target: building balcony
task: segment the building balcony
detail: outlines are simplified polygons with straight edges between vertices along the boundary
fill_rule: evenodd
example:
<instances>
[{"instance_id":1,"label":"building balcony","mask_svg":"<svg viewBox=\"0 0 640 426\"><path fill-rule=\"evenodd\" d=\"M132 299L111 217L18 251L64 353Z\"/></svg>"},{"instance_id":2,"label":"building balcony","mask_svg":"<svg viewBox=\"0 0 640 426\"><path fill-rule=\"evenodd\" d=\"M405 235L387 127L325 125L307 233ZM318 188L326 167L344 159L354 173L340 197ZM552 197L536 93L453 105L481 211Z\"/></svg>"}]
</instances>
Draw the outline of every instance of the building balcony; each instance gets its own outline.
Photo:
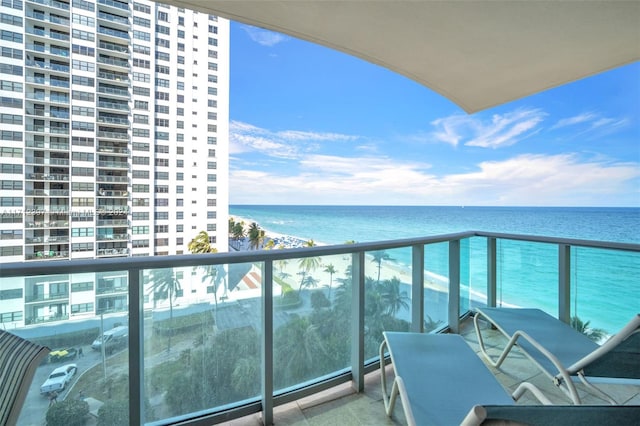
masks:
<instances>
[{"instance_id":1,"label":"building balcony","mask_svg":"<svg viewBox=\"0 0 640 426\"><path fill-rule=\"evenodd\" d=\"M97 152L101 153L116 154L120 154L127 155L131 152L128 148L124 147L120 147L111 145L101 144L99 142L99 144L97 148Z\"/></svg>"},{"instance_id":2,"label":"building balcony","mask_svg":"<svg viewBox=\"0 0 640 426\"><path fill-rule=\"evenodd\" d=\"M109 23L118 25L125 28L125 31L129 27L130 23L128 18L113 14L101 11L98 11L98 19L101 20L106 21Z\"/></svg>"},{"instance_id":3,"label":"building balcony","mask_svg":"<svg viewBox=\"0 0 640 426\"><path fill-rule=\"evenodd\" d=\"M64 158L55 158L33 157L27 157L24 163L29 164L47 165L68 166L69 164L69 160Z\"/></svg>"},{"instance_id":4,"label":"building balcony","mask_svg":"<svg viewBox=\"0 0 640 426\"><path fill-rule=\"evenodd\" d=\"M126 256L130 253L128 248L103 248L101 249L97 249L96 254L100 257L117 257Z\"/></svg>"},{"instance_id":5,"label":"building balcony","mask_svg":"<svg viewBox=\"0 0 640 426\"><path fill-rule=\"evenodd\" d=\"M575 315L610 334L623 327L639 310L640 245L474 231L412 239L292 249L177 256L133 257L116 261L73 261L3 264L3 279L67 273L73 283L75 274L126 275L128 292L105 301L104 307L128 306L126 312L110 314L109 329L115 322L129 326L128 349L107 372L112 383L128 377L116 391L129 400L129 424L157 423L210 424L237 419L240 424L280 423L305 424L330 424L351 422L355 424L387 424L404 421L399 403L391 421L386 418L379 396L378 353L383 331L445 332L462 334L475 351L478 345L469 329L468 316L475 306L518 306L539 308L567 323ZM517 356L514 364L494 373L510 388L524 379L546 386ZM99 363L95 370L90 366L76 385L87 396L102 398L103 372ZM640 403L640 387L623 385L617 392L623 403ZM124 247L98 247L98 257L123 256L129 251ZM548 381L552 400L566 404L570 401ZM48 337L69 327L64 321L59 327L36 329ZM585 403L593 403L598 398L582 388ZM94 327L101 322L99 316L84 326ZM205 389L192 395L188 389Z\"/></svg>"},{"instance_id":6,"label":"building balcony","mask_svg":"<svg viewBox=\"0 0 640 426\"><path fill-rule=\"evenodd\" d=\"M98 219L96 222L96 226L101 227L125 226L129 226L129 222L126 218L124 219Z\"/></svg>"},{"instance_id":7,"label":"building balcony","mask_svg":"<svg viewBox=\"0 0 640 426\"><path fill-rule=\"evenodd\" d=\"M41 141L37 141L33 139L25 139L25 146L29 148L37 148L47 150L52 150L69 151L69 143L51 142Z\"/></svg>"},{"instance_id":8,"label":"building balcony","mask_svg":"<svg viewBox=\"0 0 640 426\"><path fill-rule=\"evenodd\" d=\"M46 22L59 25L68 29L70 22L68 18L54 14L47 14L39 12L29 11L24 15L28 18L41 22Z\"/></svg>"},{"instance_id":9,"label":"building balcony","mask_svg":"<svg viewBox=\"0 0 640 426\"><path fill-rule=\"evenodd\" d=\"M47 302L55 300L63 300L69 298L69 292L65 293L56 293L33 295L28 295L24 298L26 303L38 303Z\"/></svg>"},{"instance_id":10,"label":"building balcony","mask_svg":"<svg viewBox=\"0 0 640 426\"><path fill-rule=\"evenodd\" d=\"M103 9L106 10L110 9L119 11L120 13L123 11L130 13L130 11L128 3L115 0L98 0L97 3L99 5L99 9Z\"/></svg>"},{"instance_id":11,"label":"building balcony","mask_svg":"<svg viewBox=\"0 0 640 426\"><path fill-rule=\"evenodd\" d=\"M100 183L128 183L129 179L129 177L125 175L121 176L117 175L106 175L100 174L96 177L96 181Z\"/></svg>"},{"instance_id":12,"label":"building balcony","mask_svg":"<svg viewBox=\"0 0 640 426\"><path fill-rule=\"evenodd\" d=\"M69 174L57 174L53 173L49 174L43 173L26 173L26 180L45 181L69 181Z\"/></svg>"},{"instance_id":13,"label":"building balcony","mask_svg":"<svg viewBox=\"0 0 640 426\"><path fill-rule=\"evenodd\" d=\"M36 260L58 260L65 259L69 257L69 252L66 250L39 250L32 253L25 253L25 261Z\"/></svg>"},{"instance_id":14,"label":"building balcony","mask_svg":"<svg viewBox=\"0 0 640 426\"><path fill-rule=\"evenodd\" d=\"M108 109L122 111L128 111L129 109L128 103L124 102L120 102L110 101L99 100L98 103L98 108L103 109Z\"/></svg>"},{"instance_id":15,"label":"building balcony","mask_svg":"<svg viewBox=\"0 0 640 426\"><path fill-rule=\"evenodd\" d=\"M25 195L29 197L69 197L69 190L63 189L34 189L32 190L25 190Z\"/></svg>"},{"instance_id":16,"label":"building balcony","mask_svg":"<svg viewBox=\"0 0 640 426\"><path fill-rule=\"evenodd\" d=\"M96 166L100 168L107 168L124 169L128 169L130 165L126 162L122 161L104 161L100 160L96 162Z\"/></svg>"},{"instance_id":17,"label":"building balcony","mask_svg":"<svg viewBox=\"0 0 640 426\"><path fill-rule=\"evenodd\" d=\"M27 3L33 3L61 10L69 11L69 3L66 3L55 0L27 0Z\"/></svg>"},{"instance_id":18,"label":"building balcony","mask_svg":"<svg viewBox=\"0 0 640 426\"><path fill-rule=\"evenodd\" d=\"M98 45L98 49L103 49L113 53L119 53L125 55L126 55L127 58L130 51L130 50L128 46L119 44L102 41L100 41Z\"/></svg>"}]
</instances>

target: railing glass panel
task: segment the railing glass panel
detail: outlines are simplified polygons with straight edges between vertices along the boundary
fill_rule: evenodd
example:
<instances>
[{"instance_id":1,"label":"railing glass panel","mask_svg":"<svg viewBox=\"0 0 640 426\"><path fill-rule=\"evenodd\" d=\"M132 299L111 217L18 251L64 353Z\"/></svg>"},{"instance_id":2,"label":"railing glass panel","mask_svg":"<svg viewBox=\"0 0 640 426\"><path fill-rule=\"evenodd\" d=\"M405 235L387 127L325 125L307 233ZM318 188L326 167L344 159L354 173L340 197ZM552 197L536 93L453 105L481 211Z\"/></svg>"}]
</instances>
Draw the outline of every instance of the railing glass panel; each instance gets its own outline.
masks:
<instances>
[{"instance_id":1,"label":"railing glass panel","mask_svg":"<svg viewBox=\"0 0 640 426\"><path fill-rule=\"evenodd\" d=\"M273 375L275 393L280 393L292 388L298 387L307 382L348 368L350 364L351 344L350 332L352 321L351 294L351 278L347 265L350 265L350 256L332 256L310 257L274 262L273 313L273 356L274 360Z\"/></svg>"},{"instance_id":2,"label":"railing glass panel","mask_svg":"<svg viewBox=\"0 0 640 426\"><path fill-rule=\"evenodd\" d=\"M636 253L623 251L578 247L572 247L571 252L571 317L578 317L585 331L589 334L596 330L601 330L606 335L614 334L630 321L640 310L640 256Z\"/></svg>"},{"instance_id":3,"label":"railing glass panel","mask_svg":"<svg viewBox=\"0 0 640 426\"><path fill-rule=\"evenodd\" d=\"M260 339L262 327L261 291L262 285L260 270L261 263L143 270L144 297L150 301L144 319L144 390L151 403L145 414L145 420L173 418L198 411L239 404L248 399L257 399L260 392L261 375L260 360Z\"/></svg>"}]
</instances>

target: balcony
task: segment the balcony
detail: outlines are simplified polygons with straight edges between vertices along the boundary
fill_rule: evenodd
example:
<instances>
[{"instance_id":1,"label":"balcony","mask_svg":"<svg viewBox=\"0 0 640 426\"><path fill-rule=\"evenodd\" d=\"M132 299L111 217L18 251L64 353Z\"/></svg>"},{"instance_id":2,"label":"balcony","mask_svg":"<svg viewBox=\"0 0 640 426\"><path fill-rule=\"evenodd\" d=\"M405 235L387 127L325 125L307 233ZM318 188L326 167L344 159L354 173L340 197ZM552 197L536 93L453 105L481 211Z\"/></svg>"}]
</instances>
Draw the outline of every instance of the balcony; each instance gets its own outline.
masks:
<instances>
[{"instance_id":1,"label":"balcony","mask_svg":"<svg viewBox=\"0 0 640 426\"><path fill-rule=\"evenodd\" d=\"M69 10L69 3L66 3L55 0L28 0L28 2L35 3L46 6L59 9L62 10Z\"/></svg>"},{"instance_id":2,"label":"balcony","mask_svg":"<svg viewBox=\"0 0 640 426\"><path fill-rule=\"evenodd\" d=\"M201 255L149 257L91 261L3 264L3 278L59 274L88 274L127 276L127 300L106 300L115 307L128 306L127 313L113 314L109 321L129 324L129 350L112 362L111 380L127 376L130 384L117 390L128 397L130 424L184 422L191 424L210 424L240 418L243 424L282 422L305 425L306 419L317 418L317 424L331 424L338 419L354 419L353 424L389 424L378 396L377 351L383 330L460 333L477 350L467 319L468 312L476 306L518 305L542 309L566 322L575 314L610 333L620 328L639 311L637 295L640 291L640 245L484 232L469 232L420 238L346 245ZM544 384L518 358L496 374L509 388L522 379ZM78 386L98 399L107 397L101 394L102 370L87 370ZM625 402L640 401L640 387L619 388ZM99 248L100 257L124 256L128 248ZM144 412L143 394L152 401L153 414ZM536 283L531 289L523 286L525 279ZM43 328L41 333L57 333L55 328ZM557 391L550 396L566 404ZM402 420L400 404L393 415ZM206 389L191 395L187 389ZM100 382L94 387L87 380Z\"/></svg>"}]
</instances>

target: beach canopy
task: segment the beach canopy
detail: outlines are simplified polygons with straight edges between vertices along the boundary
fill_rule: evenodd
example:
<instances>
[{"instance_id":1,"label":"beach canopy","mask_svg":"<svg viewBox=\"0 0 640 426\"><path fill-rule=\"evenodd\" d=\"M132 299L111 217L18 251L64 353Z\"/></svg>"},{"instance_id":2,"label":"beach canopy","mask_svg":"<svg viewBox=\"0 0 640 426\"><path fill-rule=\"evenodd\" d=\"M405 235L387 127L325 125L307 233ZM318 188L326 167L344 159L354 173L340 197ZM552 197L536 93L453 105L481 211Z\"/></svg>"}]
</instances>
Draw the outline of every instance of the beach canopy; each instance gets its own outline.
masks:
<instances>
[{"instance_id":1,"label":"beach canopy","mask_svg":"<svg viewBox=\"0 0 640 426\"><path fill-rule=\"evenodd\" d=\"M333 0L311 1L185 0L163 0L163 3L192 9L279 32L345 52L403 75L441 94L469 113L499 105L629 63L640 60L640 1L475 1L403 1ZM326 70L335 73L338 79L339 69Z\"/></svg>"}]
</instances>

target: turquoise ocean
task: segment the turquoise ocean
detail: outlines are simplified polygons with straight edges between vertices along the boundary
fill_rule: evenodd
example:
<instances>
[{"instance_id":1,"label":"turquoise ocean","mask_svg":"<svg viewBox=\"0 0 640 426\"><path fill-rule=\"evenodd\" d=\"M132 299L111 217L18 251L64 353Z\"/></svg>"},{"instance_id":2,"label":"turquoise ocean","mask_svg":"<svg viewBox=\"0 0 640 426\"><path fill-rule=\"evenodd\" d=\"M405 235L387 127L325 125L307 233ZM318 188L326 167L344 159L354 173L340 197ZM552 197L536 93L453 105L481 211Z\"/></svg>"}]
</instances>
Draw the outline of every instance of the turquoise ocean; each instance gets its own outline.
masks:
<instances>
[{"instance_id":1,"label":"turquoise ocean","mask_svg":"<svg viewBox=\"0 0 640 426\"><path fill-rule=\"evenodd\" d=\"M257 222L266 230L327 244L341 244L351 239L357 242L379 241L453 233L473 230L640 244L640 208L527 207L419 206L352 206L230 205L230 215ZM581 319L590 321L592 326L613 332L623 326L636 313L640 312L640 254L608 250L574 249L572 277L576 290L572 291L572 307ZM547 244L527 244L500 240L498 249L507 260L499 268L498 291L510 305L539 307L553 314L557 309L557 246ZM463 282L478 283L478 290L482 291L487 270L484 264L486 243L483 239L472 239L468 244L470 264L462 274ZM446 275L448 262L445 247L427 248L425 266L436 277ZM402 267L410 264L410 250L393 250L392 259Z\"/></svg>"}]
</instances>

